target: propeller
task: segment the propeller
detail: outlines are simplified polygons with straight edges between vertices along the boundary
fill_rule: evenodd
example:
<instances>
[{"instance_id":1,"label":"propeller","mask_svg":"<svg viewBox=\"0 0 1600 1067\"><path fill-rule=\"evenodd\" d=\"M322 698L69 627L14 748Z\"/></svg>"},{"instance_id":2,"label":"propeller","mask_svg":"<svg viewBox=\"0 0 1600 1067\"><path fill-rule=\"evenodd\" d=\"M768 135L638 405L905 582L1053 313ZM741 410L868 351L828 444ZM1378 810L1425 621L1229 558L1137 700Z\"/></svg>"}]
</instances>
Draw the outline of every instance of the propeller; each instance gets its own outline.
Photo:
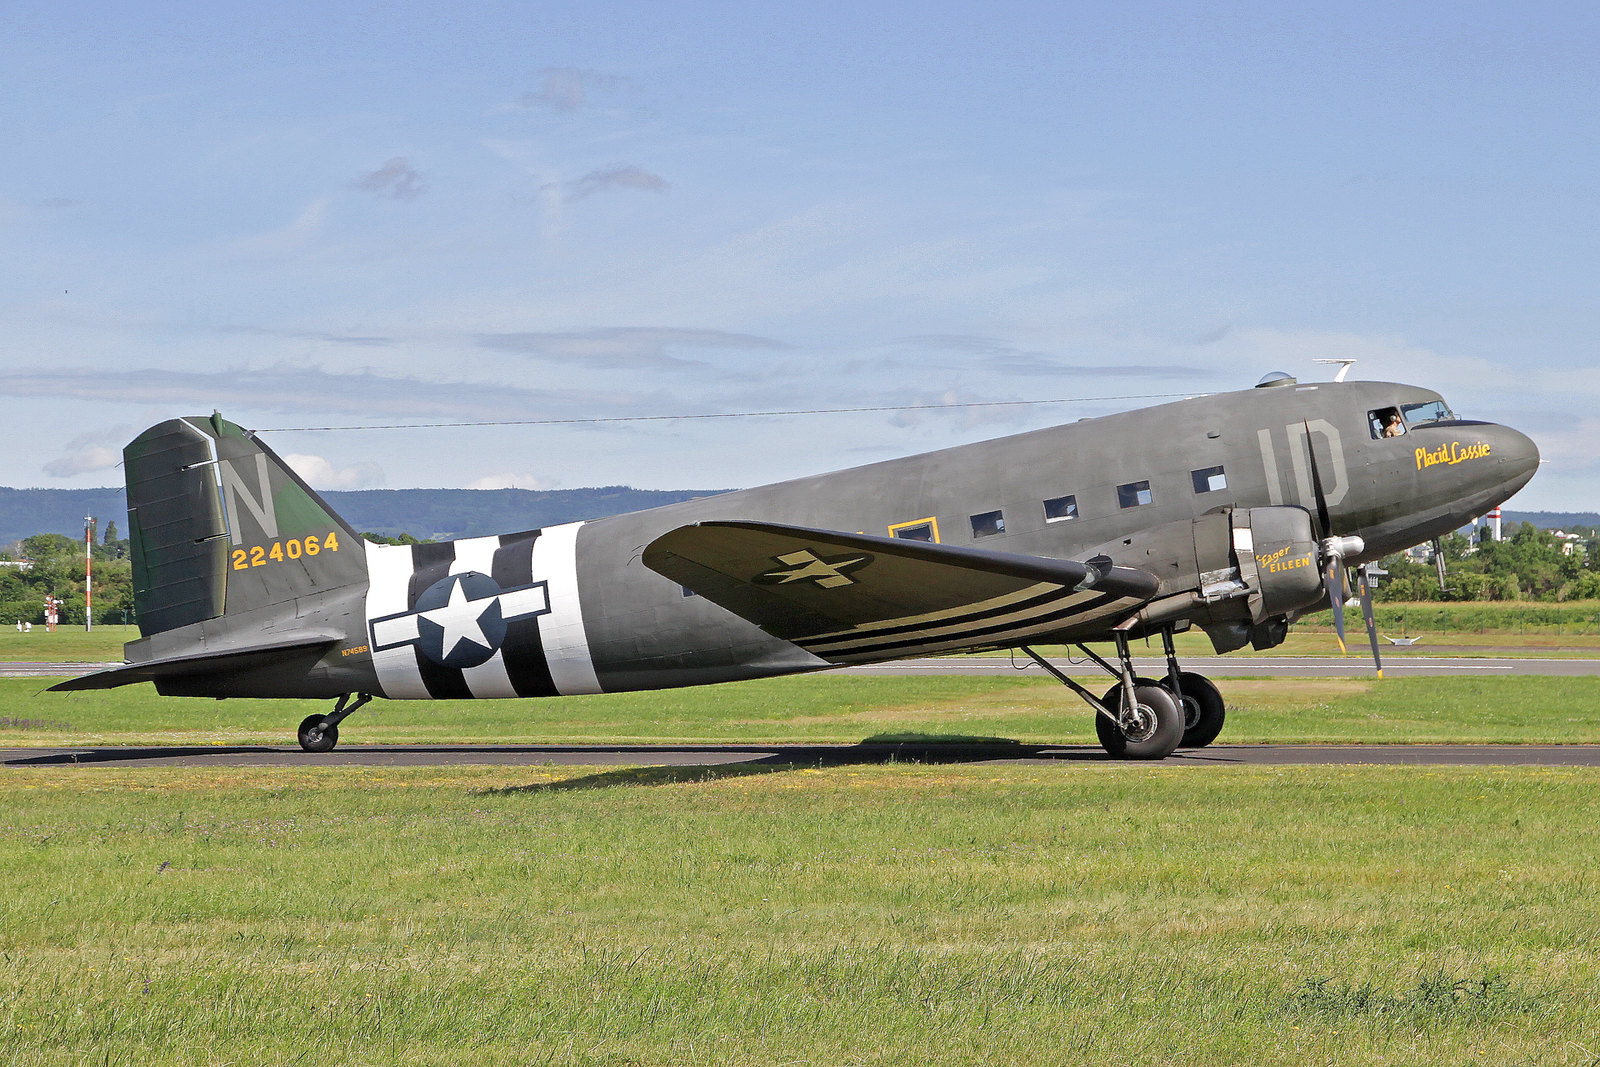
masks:
<instances>
[{"instance_id":1,"label":"propeller","mask_svg":"<svg viewBox=\"0 0 1600 1067\"><path fill-rule=\"evenodd\" d=\"M1433 553L1441 592L1448 592L1446 573L1446 562L1440 539L1435 538L1432 543Z\"/></svg>"},{"instance_id":2,"label":"propeller","mask_svg":"<svg viewBox=\"0 0 1600 1067\"><path fill-rule=\"evenodd\" d=\"M1334 533L1330 512L1307 420L1305 424L1305 436L1310 464L1310 471L1320 529L1324 585L1333 614L1336 634L1342 653L1348 654L1345 633L1344 603L1350 594L1345 562L1346 555L1358 555L1365 550L1365 542L1358 536L1339 536ZM1378 656L1377 637L1369 585L1364 566L1358 569L1363 617L1368 632L1376 666L1381 677L1381 662Z\"/></svg>"},{"instance_id":3,"label":"propeller","mask_svg":"<svg viewBox=\"0 0 1600 1067\"><path fill-rule=\"evenodd\" d=\"M1379 639L1375 624L1371 587L1365 564L1357 567L1357 576L1362 610L1374 662L1378 677L1382 679L1383 673L1379 648Z\"/></svg>"}]
</instances>

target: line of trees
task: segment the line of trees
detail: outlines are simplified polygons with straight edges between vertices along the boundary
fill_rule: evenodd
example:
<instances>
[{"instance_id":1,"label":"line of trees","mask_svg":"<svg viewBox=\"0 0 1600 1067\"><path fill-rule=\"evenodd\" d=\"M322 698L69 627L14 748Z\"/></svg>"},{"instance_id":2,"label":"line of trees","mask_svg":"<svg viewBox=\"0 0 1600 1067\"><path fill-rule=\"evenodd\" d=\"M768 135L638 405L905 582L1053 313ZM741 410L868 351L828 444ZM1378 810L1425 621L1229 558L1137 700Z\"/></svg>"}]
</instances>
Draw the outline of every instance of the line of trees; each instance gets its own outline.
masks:
<instances>
[{"instance_id":1,"label":"line of trees","mask_svg":"<svg viewBox=\"0 0 1600 1067\"><path fill-rule=\"evenodd\" d=\"M1376 599L1391 601L1558 601L1600 599L1600 549L1594 528L1582 527L1567 532L1580 535L1576 542L1559 538L1524 521L1505 540L1497 542L1483 538L1476 546L1466 537L1455 533L1440 540L1447 571L1447 590L1440 590L1434 562L1415 562L1400 554L1383 561L1390 575L1377 589Z\"/></svg>"},{"instance_id":2,"label":"line of trees","mask_svg":"<svg viewBox=\"0 0 1600 1067\"><path fill-rule=\"evenodd\" d=\"M59 534L37 534L17 542L12 551L0 553L0 561L27 562L28 566L0 566L0 626L11 627L17 620L42 625L45 620L45 597L54 595L63 601L59 618L61 625L85 625L85 542ZM119 538L115 521L106 523L104 540L93 546L93 606L95 623L114 624L135 622L130 541ZM364 537L379 543L399 545L429 543L404 532L398 538L365 532Z\"/></svg>"},{"instance_id":3,"label":"line of trees","mask_svg":"<svg viewBox=\"0 0 1600 1067\"><path fill-rule=\"evenodd\" d=\"M19 542L16 551L5 555L11 559L28 561L28 566L0 566L0 625L9 626L18 620L43 624L47 594L62 599L60 623L81 626L85 620L85 544L80 540L54 533L33 535ZM118 539L115 522L106 523L105 540L93 546L93 585L95 622L120 623L132 621L133 601L132 572L128 540Z\"/></svg>"}]
</instances>

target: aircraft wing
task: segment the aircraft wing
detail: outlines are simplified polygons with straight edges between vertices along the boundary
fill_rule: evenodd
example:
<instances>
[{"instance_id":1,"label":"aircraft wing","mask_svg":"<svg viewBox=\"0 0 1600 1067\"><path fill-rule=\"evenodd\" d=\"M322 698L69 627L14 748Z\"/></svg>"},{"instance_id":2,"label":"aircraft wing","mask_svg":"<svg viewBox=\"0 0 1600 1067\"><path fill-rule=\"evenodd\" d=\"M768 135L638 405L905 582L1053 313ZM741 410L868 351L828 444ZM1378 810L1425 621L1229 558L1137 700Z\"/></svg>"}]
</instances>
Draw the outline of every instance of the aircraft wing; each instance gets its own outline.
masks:
<instances>
[{"instance_id":1,"label":"aircraft wing","mask_svg":"<svg viewBox=\"0 0 1600 1067\"><path fill-rule=\"evenodd\" d=\"M1089 634L1101 635L1156 594L1156 576L1101 559L1092 563L993 552L922 542L756 522L718 521L680 527L652 541L643 554L644 565L769 632L835 664L876 662L932 653L1012 646L1044 638L1080 640Z\"/></svg>"}]
</instances>

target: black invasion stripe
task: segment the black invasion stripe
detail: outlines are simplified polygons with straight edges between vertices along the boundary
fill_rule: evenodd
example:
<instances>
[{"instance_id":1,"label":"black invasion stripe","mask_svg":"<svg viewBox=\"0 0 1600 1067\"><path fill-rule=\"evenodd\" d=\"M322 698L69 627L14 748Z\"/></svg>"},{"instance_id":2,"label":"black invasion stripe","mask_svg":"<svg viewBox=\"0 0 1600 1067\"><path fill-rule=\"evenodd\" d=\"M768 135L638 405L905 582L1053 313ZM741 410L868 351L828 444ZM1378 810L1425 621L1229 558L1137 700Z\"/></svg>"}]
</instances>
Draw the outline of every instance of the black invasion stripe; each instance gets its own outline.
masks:
<instances>
[{"instance_id":1,"label":"black invasion stripe","mask_svg":"<svg viewBox=\"0 0 1600 1067\"><path fill-rule=\"evenodd\" d=\"M1037 627L1058 620L1065 620L1092 614L1099 608L1119 600L1130 599L1114 593L1103 593L1093 600L1032 618L969 631L965 633L926 637L894 642L874 642L839 648L829 648L823 653L817 653L825 657L852 657L888 651L935 645L964 642L970 638L977 638ZM794 642L807 649L807 641Z\"/></svg>"},{"instance_id":2,"label":"black invasion stripe","mask_svg":"<svg viewBox=\"0 0 1600 1067\"><path fill-rule=\"evenodd\" d=\"M509 622L502 650L503 661L514 691L519 697L558 696L550 672L539 629L539 619L535 617ZM532 548L541 531L502 536L501 545L493 555L491 576L502 589L526 586L532 582Z\"/></svg>"},{"instance_id":3,"label":"black invasion stripe","mask_svg":"<svg viewBox=\"0 0 1600 1067\"><path fill-rule=\"evenodd\" d=\"M905 633L915 633L931 628L975 622L1005 614L1010 614L1057 602L1078 594L1075 590L1060 587L1024 600L961 615L954 615L938 619L866 629L859 632L853 631L836 632L824 637L809 637L802 640L820 645L863 640L873 640Z\"/></svg>"},{"instance_id":4,"label":"black invasion stripe","mask_svg":"<svg viewBox=\"0 0 1600 1067\"><path fill-rule=\"evenodd\" d=\"M412 545L412 553L414 570L408 586L407 610L414 610L419 596L430 586L446 577L455 559L455 542ZM412 648L422 682L431 696L437 699L471 699L472 695L461 669L448 667L436 663L424 655L419 644Z\"/></svg>"}]
</instances>

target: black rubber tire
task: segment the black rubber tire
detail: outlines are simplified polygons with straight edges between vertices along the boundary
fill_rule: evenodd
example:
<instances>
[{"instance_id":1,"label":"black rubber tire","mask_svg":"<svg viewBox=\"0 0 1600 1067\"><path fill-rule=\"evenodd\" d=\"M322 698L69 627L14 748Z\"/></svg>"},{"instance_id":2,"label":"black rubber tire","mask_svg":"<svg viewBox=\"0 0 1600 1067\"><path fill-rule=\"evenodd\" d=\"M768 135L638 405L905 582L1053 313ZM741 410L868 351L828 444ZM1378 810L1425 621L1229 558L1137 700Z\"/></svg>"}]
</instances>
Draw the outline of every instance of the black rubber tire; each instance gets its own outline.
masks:
<instances>
[{"instance_id":1,"label":"black rubber tire","mask_svg":"<svg viewBox=\"0 0 1600 1067\"><path fill-rule=\"evenodd\" d=\"M299 744L305 752L321 753L330 751L336 746L338 739L338 726L322 726L325 716L318 714L313 714L304 719L297 730Z\"/></svg>"},{"instance_id":2,"label":"black rubber tire","mask_svg":"<svg viewBox=\"0 0 1600 1067\"><path fill-rule=\"evenodd\" d=\"M1163 759L1176 749L1184 734L1184 719L1178 703L1164 687L1152 684L1136 684L1134 694L1136 702L1153 717L1148 729L1137 736L1131 737L1116 723L1097 713L1095 717L1097 734L1102 745L1112 757L1126 759ZM1124 705L1121 685L1111 689L1103 703L1113 712L1119 713Z\"/></svg>"},{"instance_id":3,"label":"black rubber tire","mask_svg":"<svg viewBox=\"0 0 1600 1067\"><path fill-rule=\"evenodd\" d=\"M1218 688L1206 676L1186 671L1179 674L1186 727L1179 747L1192 748L1203 747L1213 742L1220 733L1226 718L1225 702Z\"/></svg>"}]
</instances>

